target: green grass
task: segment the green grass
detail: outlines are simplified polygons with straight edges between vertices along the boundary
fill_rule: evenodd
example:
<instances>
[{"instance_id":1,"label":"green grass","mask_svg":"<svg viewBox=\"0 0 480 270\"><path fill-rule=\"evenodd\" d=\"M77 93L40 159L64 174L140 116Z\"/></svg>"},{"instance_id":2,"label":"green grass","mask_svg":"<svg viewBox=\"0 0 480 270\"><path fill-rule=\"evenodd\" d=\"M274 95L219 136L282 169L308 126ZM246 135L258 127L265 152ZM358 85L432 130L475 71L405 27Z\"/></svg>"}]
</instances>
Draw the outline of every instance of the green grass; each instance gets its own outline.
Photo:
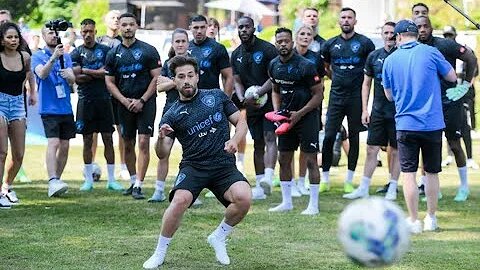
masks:
<instances>
[{"instance_id":1,"label":"green grass","mask_svg":"<svg viewBox=\"0 0 480 270\"><path fill-rule=\"evenodd\" d=\"M24 166L33 183L29 184L17 183L15 188L22 204L1 212L0 239L0 269L141 269L142 264L152 253L157 241L162 215L169 203L150 204L145 201L135 201L129 197L105 190L105 171L102 180L91 193L80 193L82 161L80 147L72 147L64 177L70 186L69 194L60 198L48 198L44 162L44 147L28 146ZM175 236L167 255L163 269L359 269L346 259L336 239L336 224L339 213L349 202L341 198L341 184L345 170L345 156L336 172L332 170L333 191L320 197L321 214L315 217L307 217L299 214L307 205L308 197L294 198L294 211L286 214L268 213L268 208L281 201L281 195L277 187L272 197L264 201L254 203L248 216L237 226L228 243L228 249L232 262L232 266L222 267L215 261L213 252L206 242L206 237L218 224L222 217L224 208L214 199L203 199L205 205L187 211L180 228ZM480 188L479 171L470 171L471 197L466 203L454 203L453 199L458 180L455 166L449 166L441 175L441 184L444 197L439 204L440 212L438 213L440 232L426 233L413 237L412 247L402 260L390 269L480 269L480 209L479 200ZM152 154L146 188L147 196L152 194L157 160ZM172 187L172 178L176 173L181 151L177 149L172 153L170 177L167 182L167 191ZM383 166L377 170L374 176L372 190L385 182L387 173ZM358 183L363 168L364 152L362 148L354 183ZM249 180L254 179L252 162L247 158L246 165ZM405 209L402 195L397 201ZM252 147L248 146L247 157L251 156ZM421 203L420 209L425 212L425 204ZM479 149L476 141L474 149Z\"/></svg>"}]
</instances>

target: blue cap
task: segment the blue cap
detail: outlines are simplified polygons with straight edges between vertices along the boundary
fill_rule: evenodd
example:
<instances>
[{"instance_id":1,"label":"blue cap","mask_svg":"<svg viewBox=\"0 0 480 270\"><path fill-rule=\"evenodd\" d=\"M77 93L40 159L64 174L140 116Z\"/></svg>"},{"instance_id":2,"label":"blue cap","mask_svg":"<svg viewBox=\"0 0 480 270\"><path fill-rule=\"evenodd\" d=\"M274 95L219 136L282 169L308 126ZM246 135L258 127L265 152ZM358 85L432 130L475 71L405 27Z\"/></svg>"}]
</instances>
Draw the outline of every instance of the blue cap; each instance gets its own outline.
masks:
<instances>
[{"instance_id":1,"label":"blue cap","mask_svg":"<svg viewBox=\"0 0 480 270\"><path fill-rule=\"evenodd\" d=\"M413 33L418 33L418 29L416 25L413 21L404 19L405 20L400 20L396 25L394 29L394 35L396 35L400 33L404 33L408 32Z\"/></svg>"}]
</instances>

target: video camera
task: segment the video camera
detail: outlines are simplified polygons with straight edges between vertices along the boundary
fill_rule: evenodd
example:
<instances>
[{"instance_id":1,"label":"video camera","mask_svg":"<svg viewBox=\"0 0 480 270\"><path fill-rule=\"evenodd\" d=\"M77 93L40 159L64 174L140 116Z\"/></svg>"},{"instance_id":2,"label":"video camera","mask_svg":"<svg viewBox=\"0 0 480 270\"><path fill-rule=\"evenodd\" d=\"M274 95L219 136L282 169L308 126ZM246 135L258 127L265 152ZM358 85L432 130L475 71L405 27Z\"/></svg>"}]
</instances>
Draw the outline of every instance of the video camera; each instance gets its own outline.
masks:
<instances>
[{"instance_id":1,"label":"video camera","mask_svg":"<svg viewBox=\"0 0 480 270\"><path fill-rule=\"evenodd\" d=\"M46 23L45 22L45 27L49 29L54 31L57 39L57 44L62 44L61 39L58 34L58 31L66 31L69 27L73 27L72 23L67 21L63 19L54 19L56 20L51 20ZM60 56L59 61L60 59L60 64L62 69L65 68L64 65L64 60L63 56Z\"/></svg>"}]
</instances>

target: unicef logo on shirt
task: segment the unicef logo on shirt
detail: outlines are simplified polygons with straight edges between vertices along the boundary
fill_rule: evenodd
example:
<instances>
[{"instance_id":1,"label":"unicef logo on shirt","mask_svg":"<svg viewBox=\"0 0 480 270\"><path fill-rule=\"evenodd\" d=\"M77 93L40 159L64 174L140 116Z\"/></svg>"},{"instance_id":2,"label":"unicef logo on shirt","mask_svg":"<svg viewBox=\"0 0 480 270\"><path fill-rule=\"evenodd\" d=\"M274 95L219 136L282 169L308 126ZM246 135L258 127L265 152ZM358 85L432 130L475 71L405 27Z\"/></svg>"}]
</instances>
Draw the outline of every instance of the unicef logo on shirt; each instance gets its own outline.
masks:
<instances>
[{"instance_id":1,"label":"unicef logo on shirt","mask_svg":"<svg viewBox=\"0 0 480 270\"><path fill-rule=\"evenodd\" d=\"M207 95L205 96L201 99L202 103L208 107L213 108L215 105L215 100L214 96L210 95Z\"/></svg>"},{"instance_id":2,"label":"unicef logo on shirt","mask_svg":"<svg viewBox=\"0 0 480 270\"><path fill-rule=\"evenodd\" d=\"M355 53L357 53L359 50L361 46L361 44L357 41L353 41L350 46L352 51Z\"/></svg>"},{"instance_id":3,"label":"unicef logo on shirt","mask_svg":"<svg viewBox=\"0 0 480 270\"><path fill-rule=\"evenodd\" d=\"M219 112L218 112L214 114L213 119L215 122L220 122L222 119L222 114Z\"/></svg>"},{"instance_id":4,"label":"unicef logo on shirt","mask_svg":"<svg viewBox=\"0 0 480 270\"><path fill-rule=\"evenodd\" d=\"M134 60L139 60L142 55L142 51L139 49L135 49L132 51L133 57L136 59Z\"/></svg>"},{"instance_id":5,"label":"unicef logo on shirt","mask_svg":"<svg viewBox=\"0 0 480 270\"><path fill-rule=\"evenodd\" d=\"M256 64L260 64L263 58L263 52L259 51L255 52L253 55L253 59Z\"/></svg>"},{"instance_id":6,"label":"unicef logo on shirt","mask_svg":"<svg viewBox=\"0 0 480 270\"><path fill-rule=\"evenodd\" d=\"M94 53L96 57L96 58L100 59L104 57L104 54L102 50L98 49L97 48L94 52Z\"/></svg>"},{"instance_id":7,"label":"unicef logo on shirt","mask_svg":"<svg viewBox=\"0 0 480 270\"><path fill-rule=\"evenodd\" d=\"M212 50L212 48L210 47L205 47L207 48L203 48L202 51L203 57L207 57L211 54Z\"/></svg>"}]
</instances>

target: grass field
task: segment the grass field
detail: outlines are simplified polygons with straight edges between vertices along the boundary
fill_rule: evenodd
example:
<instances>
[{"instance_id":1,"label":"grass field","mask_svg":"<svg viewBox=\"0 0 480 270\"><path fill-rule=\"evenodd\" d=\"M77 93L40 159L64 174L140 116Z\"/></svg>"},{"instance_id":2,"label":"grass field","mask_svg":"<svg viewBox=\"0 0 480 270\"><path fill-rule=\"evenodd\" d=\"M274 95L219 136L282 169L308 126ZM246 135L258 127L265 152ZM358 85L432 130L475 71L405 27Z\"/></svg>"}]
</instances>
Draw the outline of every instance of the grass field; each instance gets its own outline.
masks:
<instances>
[{"instance_id":1,"label":"grass field","mask_svg":"<svg viewBox=\"0 0 480 270\"><path fill-rule=\"evenodd\" d=\"M151 204L105 190L105 170L102 179L91 193L80 193L82 163L80 147L72 147L64 178L70 186L69 193L60 198L48 198L44 160L45 147L39 146L28 146L24 164L32 183L28 184L17 183L15 189L22 203L9 210L0 211L0 269L141 269L143 263L152 253L156 244L162 215L168 203ZM349 202L341 198L346 158L342 158L341 167L332 171L333 191L320 197L320 215L313 217L301 216L300 212L307 206L308 197L294 198L294 210L287 214L269 213L268 208L281 201L279 187L268 200L254 203L246 219L235 229L227 245L232 262L229 267L221 267L215 260L213 251L206 242L206 237L218 224L222 217L223 207L214 199L204 199L204 206L188 210L179 230L175 236L166 258L165 269L359 269L345 258L336 238L336 224L339 213ZM390 269L480 269L480 171L470 171L471 197L466 203L453 203L458 178L455 166L449 166L441 175L441 185L444 198L440 201L438 217L441 231L433 233L425 233L413 237L412 246L402 261ZM147 176L146 192L148 196L152 194L157 160L153 155ZM178 148L172 152L170 177L167 181L167 191L171 188L180 156ZM386 180L387 170L383 166L375 172L371 192ZM362 148L354 184L359 183L365 153ZM248 157L245 165L249 180L254 180L253 163ZM402 195L397 201L405 209ZM421 203L420 210L425 212L425 204ZM478 150L479 143L475 141L474 150ZM247 151L247 157L251 155L251 145Z\"/></svg>"}]
</instances>

